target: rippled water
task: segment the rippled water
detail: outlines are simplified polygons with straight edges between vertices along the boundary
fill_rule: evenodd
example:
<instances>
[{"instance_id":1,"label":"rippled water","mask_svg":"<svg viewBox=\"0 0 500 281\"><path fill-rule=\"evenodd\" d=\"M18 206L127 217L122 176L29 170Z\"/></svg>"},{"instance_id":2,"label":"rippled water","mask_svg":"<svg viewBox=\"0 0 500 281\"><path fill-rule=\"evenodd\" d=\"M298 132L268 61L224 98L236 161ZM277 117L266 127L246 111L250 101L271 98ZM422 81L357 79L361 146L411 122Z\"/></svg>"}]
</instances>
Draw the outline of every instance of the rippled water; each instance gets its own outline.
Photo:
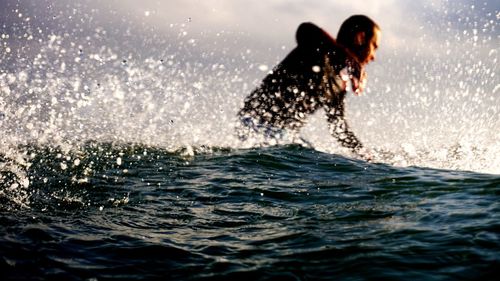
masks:
<instances>
[{"instance_id":1,"label":"rippled water","mask_svg":"<svg viewBox=\"0 0 500 281\"><path fill-rule=\"evenodd\" d=\"M114 145L107 143L88 143L76 152L65 153L51 147L28 147L31 157L27 175L31 183L21 192L11 190L11 185L16 179L16 173L2 171L0 219L0 269L2 280L40 279L53 280L161 279L172 280L234 280L238 279L269 280L371 279L384 280L493 280L500 264L500 176L496 175L415 167L400 168L384 164L374 164L320 152L294 145L254 149L186 148L173 153L157 148L138 145Z\"/></svg>"}]
</instances>

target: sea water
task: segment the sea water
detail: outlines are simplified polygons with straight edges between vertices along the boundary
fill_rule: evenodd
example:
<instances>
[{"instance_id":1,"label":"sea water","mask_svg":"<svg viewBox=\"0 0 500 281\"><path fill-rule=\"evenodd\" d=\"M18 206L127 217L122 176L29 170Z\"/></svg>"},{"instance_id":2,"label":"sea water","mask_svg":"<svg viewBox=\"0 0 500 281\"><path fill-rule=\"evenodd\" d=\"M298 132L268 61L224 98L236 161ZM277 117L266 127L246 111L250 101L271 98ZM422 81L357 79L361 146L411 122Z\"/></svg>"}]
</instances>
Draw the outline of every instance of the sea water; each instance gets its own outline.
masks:
<instances>
[{"instance_id":1,"label":"sea water","mask_svg":"<svg viewBox=\"0 0 500 281\"><path fill-rule=\"evenodd\" d=\"M18 5L8 5L9 24L3 24L0 35L2 45L0 79L0 272L1 280L104 280L108 279L225 280L243 279L268 280L374 279L379 280L494 280L500 263L500 212L499 111L497 65L498 49L490 46L499 40L474 31L460 32L462 43L472 48L458 57L450 45L450 56L437 56L426 62L392 61L393 71L408 75L403 80L374 65L370 73L378 74L365 98L347 98L349 123L373 155L373 162L363 161L339 147L328 135L322 113L312 116L302 134L313 147L290 143L271 146L240 143L234 135L235 114L243 99L270 69L249 48L232 55L233 41L246 39L245 35L220 33L190 36L189 22L170 26L174 35L166 38L149 37L148 32L138 37L144 43L138 47L130 43L137 34L135 29L115 30L104 25L90 28L74 19L94 20L99 11L80 14L80 6L56 12L54 19L68 24L66 32L56 32ZM481 30L495 28L488 19ZM214 45L202 45L215 38Z\"/></svg>"},{"instance_id":2,"label":"sea water","mask_svg":"<svg viewBox=\"0 0 500 281\"><path fill-rule=\"evenodd\" d=\"M357 279L446 280L493 280L498 272L500 241L500 176L480 173L414 167L400 168L385 164L372 164L295 145L249 149L224 149L202 148L193 155L142 146L118 146L102 143L88 143L77 153L80 160L77 166L73 158L61 158L58 151L39 150L26 174L30 178L28 207L20 208L2 198L1 221L2 230L0 267L3 279L94 280L108 279L225 280L305 280Z\"/></svg>"}]
</instances>

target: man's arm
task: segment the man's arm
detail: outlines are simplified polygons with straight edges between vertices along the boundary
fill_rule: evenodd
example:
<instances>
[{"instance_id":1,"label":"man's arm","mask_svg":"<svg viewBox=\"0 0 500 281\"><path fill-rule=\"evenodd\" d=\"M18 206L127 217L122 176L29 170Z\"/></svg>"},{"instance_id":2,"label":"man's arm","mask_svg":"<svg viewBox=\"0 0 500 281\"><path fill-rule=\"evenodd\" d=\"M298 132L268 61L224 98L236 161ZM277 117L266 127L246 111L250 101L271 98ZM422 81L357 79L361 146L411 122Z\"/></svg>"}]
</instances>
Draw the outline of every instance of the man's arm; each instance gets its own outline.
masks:
<instances>
[{"instance_id":1,"label":"man's arm","mask_svg":"<svg viewBox=\"0 0 500 281\"><path fill-rule=\"evenodd\" d=\"M327 114L327 120L329 124L329 131L332 136L343 146L350 149L353 153L359 154L363 146L358 139L350 129L348 124L344 116L344 102L342 101L334 107L329 106L325 106L326 116Z\"/></svg>"}]
</instances>

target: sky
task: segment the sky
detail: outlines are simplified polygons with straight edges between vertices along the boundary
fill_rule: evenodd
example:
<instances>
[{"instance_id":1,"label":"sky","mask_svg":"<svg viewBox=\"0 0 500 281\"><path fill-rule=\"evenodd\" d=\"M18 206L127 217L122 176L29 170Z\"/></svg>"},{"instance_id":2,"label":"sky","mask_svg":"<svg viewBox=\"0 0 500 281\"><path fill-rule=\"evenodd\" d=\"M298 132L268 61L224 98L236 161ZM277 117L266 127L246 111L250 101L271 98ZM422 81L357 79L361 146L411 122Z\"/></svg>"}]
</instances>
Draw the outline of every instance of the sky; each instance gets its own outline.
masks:
<instances>
[{"instance_id":1,"label":"sky","mask_svg":"<svg viewBox=\"0 0 500 281\"><path fill-rule=\"evenodd\" d=\"M0 4L0 12L3 23L8 28L10 21L18 15L11 10L15 9L30 15L32 20L54 32L66 30L77 24L84 28L100 26L112 30L120 27L135 30L140 33L141 28L154 32L159 36L173 32L171 25L187 24L193 35L227 32L241 35L242 42L254 44L258 46L289 45L293 43L293 35L296 28L302 21L313 21L335 36L341 22L352 14L364 14L370 16L381 26L384 33L385 50L400 49L418 42L424 36L427 45L438 46L442 41L444 32L454 36L453 31L461 32L475 27L480 30L488 21L493 20L496 27L499 18L500 2L492 0L474 1L457 0L453 1L435 0L412 1L408 0L344 1L296 0L290 1L280 0L262 1L258 3L240 0L192 0L172 1L144 0L140 1L120 0L97 1L95 0L77 1L62 0L58 1L24 1L2 0ZM488 28L488 34L496 36L498 41L499 31Z\"/></svg>"},{"instance_id":2,"label":"sky","mask_svg":"<svg viewBox=\"0 0 500 281\"><path fill-rule=\"evenodd\" d=\"M393 63L411 64L413 58L420 57L425 60L446 59L464 56L463 46L471 45L477 60L490 60L492 48L498 58L500 2L493 0L457 0L453 1L439 0L424 0L420 1L402 0L352 1L296 0L291 1L277 0L254 2L239 0L192 0L172 1L144 0L140 1L120 0L99 1L95 0L75 1L66 0L52 1L45 0L31 1L1 0L0 5L0 32L14 34L21 18L29 18L29 22L20 23L32 26L31 31L39 29L43 31L33 33L45 39L52 34L68 34L71 38L94 36L98 28L106 31L102 44L113 45L124 50L128 48L133 52L147 56L157 53L171 45L182 44L182 40L196 42L196 48L190 49L191 60L197 60L203 52L221 53L218 57L231 56L237 58L250 51L253 59L272 66L286 55L295 45L294 38L295 31L300 22L309 21L316 23L334 36L343 20L354 14L364 14L370 16L380 25L383 32L378 65L386 70ZM12 35L10 45L17 45L13 40ZM17 42L19 47L27 42ZM18 31L20 37L25 31Z\"/></svg>"}]
</instances>

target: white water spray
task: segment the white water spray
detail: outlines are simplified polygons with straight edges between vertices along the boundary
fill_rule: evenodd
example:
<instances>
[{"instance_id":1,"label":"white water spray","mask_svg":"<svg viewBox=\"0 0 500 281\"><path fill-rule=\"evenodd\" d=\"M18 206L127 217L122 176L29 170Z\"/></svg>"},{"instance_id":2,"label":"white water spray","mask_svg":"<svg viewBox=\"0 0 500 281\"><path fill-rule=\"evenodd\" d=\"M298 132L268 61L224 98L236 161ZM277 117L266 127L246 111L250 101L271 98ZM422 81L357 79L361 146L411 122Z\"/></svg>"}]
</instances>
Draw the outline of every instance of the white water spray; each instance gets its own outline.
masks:
<instances>
[{"instance_id":1,"label":"white water spray","mask_svg":"<svg viewBox=\"0 0 500 281\"><path fill-rule=\"evenodd\" d=\"M54 147L69 154L88 141L100 143L132 143L163 148L170 151L182 149L192 151L195 146L241 148L233 132L236 114L244 98L276 62L260 58L259 53L246 48L236 49L238 40L248 40L247 35L220 31L190 34L189 24L170 24L170 35L151 37L154 27L137 34L141 27L131 29L125 22L119 30L109 26L76 25L72 28L61 27L57 30L33 20L36 16L16 6L7 8L9 22L4 23L0 33L1 62L0 77L0 197L14 198L22 204L29 193L30 178L25 174L34 156L27 152L26 146ZM463 13L462 30L427 25L428 30L447 30L439 46L428 46L425 33L419 38L421 46L401 48L399 54L386 52L369 68L370 84L367 94L360 98L349 97L347 104L351 126L366 146L372 149L376 161L399 165L412 165L493 173L500 173L499 93L497 12L481 20ZM346 153L328 136L321 112L310 119L302 133L317 149L333 153ZM89 14L80 14L72 8L59 12L91 22L98 9ZM287 54L281 48L276 51L278 60ZM142 42L137 46L126 43L131 39Z\"/></svg>"}]
</instances>

